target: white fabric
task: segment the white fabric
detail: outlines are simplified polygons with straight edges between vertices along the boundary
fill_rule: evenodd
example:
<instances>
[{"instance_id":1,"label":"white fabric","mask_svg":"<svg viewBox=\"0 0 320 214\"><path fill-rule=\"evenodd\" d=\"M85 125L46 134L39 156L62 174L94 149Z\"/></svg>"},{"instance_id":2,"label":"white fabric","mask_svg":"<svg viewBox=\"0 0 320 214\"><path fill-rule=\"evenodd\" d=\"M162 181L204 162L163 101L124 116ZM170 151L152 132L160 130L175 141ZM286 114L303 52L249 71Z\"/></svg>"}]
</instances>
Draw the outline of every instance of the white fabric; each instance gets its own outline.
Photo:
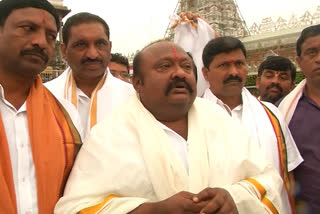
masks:
<instances>
[{"instance_id":1,"label":"white fabric","mask_svg":"<svg viewBox=\"0 0 320 214\"><path fill-rule=\"evenodd\" d=\"M18 110L4 98L4 90L0 84L0 109L7 138L8 145L12 169L17 205L18 214L38 214L37 189L35 172L35 168L33 160L31 147L28 130L28 125L26 103L23 104ZM79 130L80 135L82 135L79 116L75 108L67 102L62 100L59 100L68 112L74 124ZM47 130L38 130L41 131L49 131Z\"/></svg>"},{"instance_id":2,"label":"white fabric","mask_svg":"<svg viewBox=\"0 0 320 214\"><path fill-rule=\"evenodd\" d=\"M186 140L174 131L163 124L159 122L160 125L163 129L167 135L170 143L174 148L181 158L182 161L187 172L187 173L189 172L188 159L188 144Z\"/></svg>"},{"instance_id":3,"label":"white fabric","mask_svg":"<svg viewBox=\"0 0 320 214\"><path fill-rule=\"evenodd\" d=\"M107 67L107 76L106 80L104 84L97 94L97 123L101 121L103 118L108 117L108 115L124 101L128 99L129 96L133 94L135 90L133 89L132 85L116 78L111 74ZM77 89L78 105L78 109L83 126L85 136L89 133L90 129L90 118L89 120L90 112L90 98L83 93L78 87ZM60 98L64 98L64 94L67 80L69 75L70 67L58 77L44 84L56 97ZM68 87L68 93L69 97L65 98L71 102L71 87Z\"/></svg>"},{"instance_id":4,"label":"white fabric","mask_svg":"<svg viewBox=\"0 0 320 214\"><path fill-rule=\"evenodd\" d=\"M267 163L265 158L256 144L247 137L245 130L235 123L218 107L203 99L197 98L190 110L188 116L188 155L189 175L182 160L171 144L167 134L157 120L143 106L135 95L107 120L103 121L92 129L92 132L80 151L66 186L64 195L59 201L55 209L55 213L76 213L80 210L101 203L110 193L121 197L112 199L97 213L128 213L146 201L154 202L165 199L183 190L196 193L207 187L221 187L229 191L235 202L240 213L268 213L260 200L260 196L251 184L242 180L251 176L265 187L268 198L281 213L283 213L280 197L282 187L282 181L279 175L273 167Z\"/></svg>"},{"instance_id":5,"label":"white fabric","mask_svg":"<svg viewBox=\"0 0 320 214\"><path fill-rule=\"evenodd\" d=\"M239 122L247 128L247 129L254 139L265 152L266 156L271 162L276 169L280 172L280 168L278 146L276 136L269 118L262 105L246 88L243 88L242 93L242 113L242 117L237 119ZM297 148L289 129L284 120L280 112L277 107L272 104L268 102L263 102L274 114L278 119L280 123L283 134L285 139L287 151L288 171L294 170L303 160ZM214 102L218 104L224 103L216 97L211 91L210 89L207 89L203 97ZM287 199L285 205L287 212L284 213L290 213L291 208L284 188L281 195L285 199ZM227 108L224 106L218 105L225 109Z\"/></svg>"},{"instance_id":6,"label":"white fabric","mask_svg":"<svg viewBox=\"0 0 320 214\"><path fill-rule=\"evenodd\" d=\"M278 107L281 113L282 113L287 124L289 124L292 118L298 103L303 93L306 83L306 79L304 79L286 96L284 98L279 105L279 107Z\"/></svg>"},{"instance_id":7,"label":"white fabric","mask_svg":"<svg viewBox=\"0 0 320 214\"><path fill-rule=\"evenodd\" d=\"M198 78L197 85L197 95L202 96L204 92L209 86L208 82L204 78L202 71L203 64L202 59L202 53L205 46L210 40L214 38L215 34L213 30L209 24L200 18L198 18L197 29L196 29L189 23L181 22L177 25L175 29L174 42L180 46L186 51L191 53L197 68L197 74Z\"/></svg>"}]
</instances>

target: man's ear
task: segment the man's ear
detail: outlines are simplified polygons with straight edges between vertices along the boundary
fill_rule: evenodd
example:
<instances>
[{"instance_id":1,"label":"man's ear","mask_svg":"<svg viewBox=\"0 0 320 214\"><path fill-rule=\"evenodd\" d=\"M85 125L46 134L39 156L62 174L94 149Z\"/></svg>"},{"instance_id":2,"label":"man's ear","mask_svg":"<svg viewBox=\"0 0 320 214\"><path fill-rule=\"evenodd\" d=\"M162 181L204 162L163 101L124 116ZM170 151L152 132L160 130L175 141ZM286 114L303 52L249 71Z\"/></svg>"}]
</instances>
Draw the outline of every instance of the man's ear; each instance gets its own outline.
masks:
<instances>
[{"instance_id":1,"label":"man's ear","mask_svg":"<svg viewBox=\"0 0 320 214\"><path fill-rule=\"evenodd\" d=\"M141 76L140 78L141 75L134 75L132 78L132 84L134 88L136 91L137 92L139 93L142 85L143 85L143 81Z\"/></svg>"},{"instance_id":2,"label":"man's ear","mask_svg":"<svg viewBox=\"0 0 320 214\"><path fill-rule=\"evenodd\" d=\"M202 70L203 75L206 81L208 81L208 74L209 70L205 67L203 67Z\"/></svg>"},{"instance_id":3,"label":"man's ear","mask_svg":"<svg viewBox=\"0 0 320 214\"><path fill-rule=\"evenodd\" d=\"M256 80L256 87L259 91L261 77L257 77Z\"/></svg>"},{"instance_id":4,"label":"man's ear","mask_svg":"<svg viewBox=\"0 0 320 214\"><path fill-rule=\"evenodd\" d=\"M301 56L296 56L295 59L296 62L300 68L301 72L304 73L304 72L301 68Z\"/></svg>"},{"instance_id":5,"label":"man's ear","mask_svg":"<svg viewBox=\"0 0 320 214\"><path fill-rule=\"evenodd\" d=\"M296 62L299 66L300 68L300 65L301 61L300 56L296 56L295 59Z\"/></svg>"},{"instance_id":6,"label":"man's ear","mask_svg":"<svg viewBox=\"0 0 320 214\"><path fill-rule=\"evenodd\" d=\"M60 46L60 51L64 59L66 60L66 50L67 46L63 43L61 43Z\"/></svg>"}]
</instances>

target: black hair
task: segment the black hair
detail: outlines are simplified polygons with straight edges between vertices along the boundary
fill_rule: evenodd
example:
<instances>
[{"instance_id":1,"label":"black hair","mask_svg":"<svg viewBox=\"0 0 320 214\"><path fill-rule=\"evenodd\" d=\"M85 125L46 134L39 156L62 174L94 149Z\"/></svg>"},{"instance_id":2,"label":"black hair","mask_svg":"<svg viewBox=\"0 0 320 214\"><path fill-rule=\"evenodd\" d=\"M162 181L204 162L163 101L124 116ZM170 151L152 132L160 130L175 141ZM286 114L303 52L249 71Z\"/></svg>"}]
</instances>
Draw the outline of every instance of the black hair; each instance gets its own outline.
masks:
<instances>
[{"instance_id":1,"label":"black hair","mask_svg":"<svg viewBox=\"0 0 320 214\"><path fill-rule=\"evenodd\" d=\"M261 77L262 74L265 69L268 69L278 71L290 71L291 75L291 77L292 83L295 79L296 75L296 68L294 64L288 58L280 56L269 56L259 65L258 72L258 77Z\"/></svg>"},{"instance_id":2,"label":"black hair","mask_svg":"<svg viewBox=\"0 0 320 214\"><path fill-rule=\"evenodd\" d=\"M110 32L108 24L100 17L96 15L90 13L84 12L80 12L82 13L78 13L68 18L63 27L62 32L63 43L67 45L69 40L70 35L71 27L79 25L85 23L99 23L103 25L104 29L105 32L109 40L110 38Z\"/></svg>"},{"instance_id":3,"label":"black hair","mask_svg":"<svg viewBox=\"0 0 320 214\"><path fill-rule=\"evenodd\" d=\"M246 58L247 54L246 56L246 50L242 42L238 39L233 37L227 36L224 37L220 37L213 39L208 42L204 48L202 55L202 59L203 61L204 67L209 68L210 65L215 56L222 53L229 53L240 48Z\"/></svg>"},{"instance_id":4,"label":"black hair","mask_svg":"<svg viewBox=\"0 0 320 214\"><path fill-rule=\"evenodd\" d=\"M125 67L126 65L126 67L129 72L130 68L128 58L119 53L111 53L111 60L109 61L124 65Z\"/></svg>"},{"instance_id":5,"label":"black hair","mask_svg":"<svg viewBox=\"0 0 320 214\"><path fill-rule=\"evenodd\" d=\"M301 56L301 47L305 40L309 38L310 37L312 37L320 35L320 24L316 25L310 26L302 30L301 34L297 41L296 46L296 48L297 56Z\"/></svg>"},{"instance_id":6,"label":"black hair","mask_svg":"<svg viewBox=\"0 0 320 214\"><path fill-rule=\"evenodd\" d=\"M190 52L186 52L191 59L192 59L193 67L194 67L193 72L195 76L196 81L196 83L198 79L197 72L197 68L195 62L194 62L192 54Z\"/></svg>"},{"instance_id":7,"label":"black hair","mask_svg":"<svg viewBox=\"0 0 320 214\"><path fill-rule=\"evenodd\" d=\"M17 9L21 9L29 7L41 9L45 10L49 13L54 17L56 23L57 31L59 31L60 26L60 22L58 14L56 10L52 4L46 0L4 0L0 1L0 26L2 26L3 27L8 17L12 12L13 11Z\"/></svg>"}]
</instances>

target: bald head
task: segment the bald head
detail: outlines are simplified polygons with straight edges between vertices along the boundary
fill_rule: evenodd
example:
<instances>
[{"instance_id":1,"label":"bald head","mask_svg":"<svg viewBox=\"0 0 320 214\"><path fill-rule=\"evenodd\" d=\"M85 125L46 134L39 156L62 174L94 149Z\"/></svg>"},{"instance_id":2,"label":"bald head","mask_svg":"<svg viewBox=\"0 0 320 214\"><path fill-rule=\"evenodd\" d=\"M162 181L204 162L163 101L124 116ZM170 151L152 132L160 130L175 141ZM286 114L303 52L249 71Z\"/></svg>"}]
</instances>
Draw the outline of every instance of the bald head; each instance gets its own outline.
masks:
<instances>
[{"instance_id":1,"label":"bald head","mask_svg":"<svg viewBox=\"0 0 320 214\"><path fill-rule=\"evenodd\" d=\"M178 45L168 40L158 40L149 44L143 48L140 52L135 55L133 62L133 77L141 75L140 66L144 61L145 60L143 56L148 53L150 57L155 56L155 54L160 54L159 52L159 48L164 48L163 51L169 50L175 58L179 58L178 52L182 52L190 57L192 61L194 66L194 70L193 71L196 79L197 77L197 69L193 61L192 55L191 54L186 52Z\"/></svg>"}]
</instances>

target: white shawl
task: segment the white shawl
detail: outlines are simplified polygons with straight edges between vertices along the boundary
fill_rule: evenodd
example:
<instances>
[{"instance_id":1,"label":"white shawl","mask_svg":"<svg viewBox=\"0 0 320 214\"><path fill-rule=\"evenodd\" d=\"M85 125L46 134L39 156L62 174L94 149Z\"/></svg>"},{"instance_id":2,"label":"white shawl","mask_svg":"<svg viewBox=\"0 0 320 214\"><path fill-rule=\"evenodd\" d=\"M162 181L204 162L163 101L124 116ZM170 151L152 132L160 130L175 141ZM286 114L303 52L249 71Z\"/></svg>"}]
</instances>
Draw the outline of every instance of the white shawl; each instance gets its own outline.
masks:
<instances>
[{"instance_id":1,"label":"white shawl","mask_svg":"<svg viewBox=\"0 0 320 214\"><path fill-rule=\"evenodd\" d=\"M252 177L263 185L267 192L267 197L281 213L282 207L280 192L282 188L282 181L276 170L266 163L264 156L254 142L250 141L242 128L236 124L219 109L207 101L198 97L190 110L188 116L188 151L189 172L187 172L179 156L170 143L167 136L159 123L150 112L146 110L137 97L135 95L108 119L95 126L80 152L68 181L64 195L56 206L55 213L77 213L78 211L103 202L97 213L128 213L146 201L159 201L167 198L183 190L197 193L207 187L222 187L229 191L235 202L240 213L269 213L261 201L262 197L254 186L244 179ZM104 199L110 195L118 196L107 201Z\"/></svg>"},{"instance_id":2,"label":"white shawl","mask_svg":"<svg viewBox=\"0 0 320 214\"><path fill-rule=\"evenodd\" d=\"M174 42L180 46L186 51L191 53L197 68L197 78L198 76L197 85L197 95L202 96L204 92L209 86L208 82L204 78L202 71L203 64L202 59L202 53L205 46L209 41L215 37L214 31L210 25L206 22L199 17L197 22L196 27L190 23L192 21L188 21L179 20L178 24L175 29Z\"/></svg>"},{"instance_id":3,"label":"white shawl","mask_svg":"<svg viewBox=\"0 0 320 214\"><path fill-rule=\"evenodd\" d=\"M278 107L281 112L283 115L287 124L289 124L291 120L301 96L302 96L306 83L306 79L304 79L283 99Z\"/></svg>"}]
</instances>

